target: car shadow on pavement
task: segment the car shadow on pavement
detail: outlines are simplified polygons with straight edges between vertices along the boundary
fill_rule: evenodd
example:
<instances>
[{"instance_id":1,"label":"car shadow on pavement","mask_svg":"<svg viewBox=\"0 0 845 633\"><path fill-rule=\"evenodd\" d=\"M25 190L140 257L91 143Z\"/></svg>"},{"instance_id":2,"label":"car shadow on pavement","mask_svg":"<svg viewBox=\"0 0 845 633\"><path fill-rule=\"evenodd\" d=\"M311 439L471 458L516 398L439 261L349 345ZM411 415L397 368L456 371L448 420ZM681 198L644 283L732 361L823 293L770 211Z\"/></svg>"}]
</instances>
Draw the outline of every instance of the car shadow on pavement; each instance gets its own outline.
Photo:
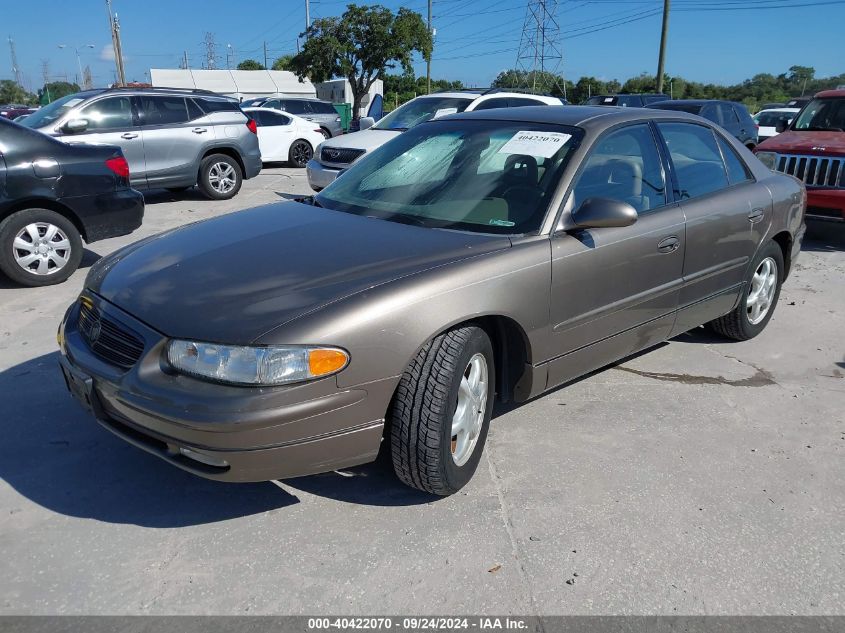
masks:
<instances>
[{"instance_id":1,"label":"car shadow on pavement","mask_svg":"<svg viewBox=\"0 0 845 633\"><path fill-rule=\"evenodd\" d=\"M144 201L146 205L165 203L170 203L176 201L186 201L213 202L201 192L198 187L193 187L177 192L172 192L165 189L156 189L144 191Z\"/></svg>"},{"instance_id":2,"label":"car shadow on pavement","mask_svg":"<svg viewBox=\"0 0 845 633\"><path fill-rule=\"evenodd\" d=\"M814 252L827 252L845 250L845 224L829 222L808 222L806 235L802 243L802 250Z\"/></svg>"},{"instance_id":3,"label":"car shadow on pavement","mask_svg":"<svg viewBox=\"0 0 845 633\"><path fill-rule=\"evenodd\" d=\"M68 394L58 366L58 353L50 353L0 371L0 393L2 397L0 464L0 477L19 494L51 511L70 516L157 528L169 528L211 523L276 510L297 503L298 499L272 483L232 484L208 481L185 472L117 438L91 418Z\"/></svg>"}]
</instances>

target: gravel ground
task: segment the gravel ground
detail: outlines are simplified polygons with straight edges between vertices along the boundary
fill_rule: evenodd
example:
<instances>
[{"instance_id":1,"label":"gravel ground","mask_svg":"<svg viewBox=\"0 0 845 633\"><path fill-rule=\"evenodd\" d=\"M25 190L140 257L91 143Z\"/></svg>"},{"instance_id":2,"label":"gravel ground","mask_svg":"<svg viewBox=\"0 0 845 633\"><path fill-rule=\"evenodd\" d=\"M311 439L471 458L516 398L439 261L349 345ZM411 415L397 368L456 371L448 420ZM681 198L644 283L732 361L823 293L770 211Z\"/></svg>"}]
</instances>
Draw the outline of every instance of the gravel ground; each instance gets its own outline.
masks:
<instances>
[{"instance_id":1,"label":"gravel ground","mask_svg":"<svg viewBox=\"0 0 845 633\"><path fill-rule=\"evenodd\" d=\"M750 342L732 343L698 330L518 407L498 410L479 471L468 487L451 498L436 500L399 485L385 460L343 472L265 484L219 484L193 477L121 442L88 418L66 393L56 362L55 330L62 313L82 287L85 269L57 288L22 289L0 279L0 542L5 571L0 578L0 614L496 613L501 614L842 614L845 599L845 242L842 231L828 224L815 230L782 293L778 309L765 333ZM149 195L144 227L131 236L90 245L84 265L126 243L168 228L309 191L302 171L279 167L265 170L231 202L208 202L195 193Z\"/></svg>"}]
</instances>

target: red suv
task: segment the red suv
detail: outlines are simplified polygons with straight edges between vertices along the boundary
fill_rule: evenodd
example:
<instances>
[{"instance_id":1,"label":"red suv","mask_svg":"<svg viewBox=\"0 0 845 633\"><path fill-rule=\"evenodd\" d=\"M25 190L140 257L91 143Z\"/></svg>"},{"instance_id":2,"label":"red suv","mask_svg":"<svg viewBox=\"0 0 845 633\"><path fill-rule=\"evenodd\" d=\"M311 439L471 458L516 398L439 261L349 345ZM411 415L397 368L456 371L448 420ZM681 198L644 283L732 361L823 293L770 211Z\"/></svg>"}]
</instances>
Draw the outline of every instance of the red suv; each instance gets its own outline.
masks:
<instances>
[{"instance_id":1,"label":"red suv","mask_svg":"<svg viewBox=\"0 0 845 633\"><path fill-rule=\"evenodd\" d=\"M780 121L776 129L781 133L758 145L755 151L758 158L771 169L792 175L805 183L808 195L807 218L821 220L845 222L845 89L821 91L797 114L789 126L785 118Z\"/></svg>"}]
</instances>

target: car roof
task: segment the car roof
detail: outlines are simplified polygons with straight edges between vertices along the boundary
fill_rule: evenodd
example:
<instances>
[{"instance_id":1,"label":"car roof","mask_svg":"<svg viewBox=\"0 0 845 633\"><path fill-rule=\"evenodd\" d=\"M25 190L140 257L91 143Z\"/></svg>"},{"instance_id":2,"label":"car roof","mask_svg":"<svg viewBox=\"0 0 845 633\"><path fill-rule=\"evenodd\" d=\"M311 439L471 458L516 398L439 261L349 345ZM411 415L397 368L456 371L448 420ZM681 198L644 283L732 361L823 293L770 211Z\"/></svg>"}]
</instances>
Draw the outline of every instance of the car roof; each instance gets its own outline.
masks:
<instances>
[{"instance_id":1,"label":"car roof","mask_svg":"<svg viewBox=\"0 0 845 633\"><path fill-rule=\"evenodd\" d=\"M470 101L471 101L482 95L481 91L477 92L464 91L462 92L454 91L456 92L445 91L422 95L419 95L416 99L447 97L448 98L465 98Z\"/></svg>"},{"instance_id":2,"label":"car roof","mask_svg":"<svg viewBox=\"0 0 845 633\"><path fill-rule=\"evenodd\" d=\"M792 113L800 111L800 108L784 107L779 107L777 108L769 108L761 110L756 114L760 114L768 112L783 112Z\"/></svg>"},{"instance_id":3,"label":"car roof","mask_svg":"<svg viewBox=\"0 0 845 633\"><path fill-rule=\"evenodd\" d=\"M468 119L557 124L597 130L604 129L618 123L635 120L646 120L671 118L676 119L687 119L699 123L703 122L701 118L688 113L672 111L671 115L661 110L643 108L604 106L563 105L559 107L537 106L526 106L514 108L501 108L453 114L438 120Z\"/></svg>"},{"instance_id":4,"label":"car roof","mask_svg":"<svg viewBox=\"0 0 845 633\"><path fill-rule=\"evenodd\" d=\"M833 89L819 92L814 97L818 98L845 97L845 89Z\"/></svg>"},{"instance_id":5,"label":"car roof","mask_svg":"<svg viewBox=\"0 0 845 633\"><path fill-rule=\"evenodd\" d=\"M719 103L736 104L736 102L726 100L714 99L680 99L676 100L668 100L660 101L650 105L657 107L666 108L666 106L671 106L678 105L676 106L691 105L704 105L714 103Z\"/></svg>"}]
</instances>

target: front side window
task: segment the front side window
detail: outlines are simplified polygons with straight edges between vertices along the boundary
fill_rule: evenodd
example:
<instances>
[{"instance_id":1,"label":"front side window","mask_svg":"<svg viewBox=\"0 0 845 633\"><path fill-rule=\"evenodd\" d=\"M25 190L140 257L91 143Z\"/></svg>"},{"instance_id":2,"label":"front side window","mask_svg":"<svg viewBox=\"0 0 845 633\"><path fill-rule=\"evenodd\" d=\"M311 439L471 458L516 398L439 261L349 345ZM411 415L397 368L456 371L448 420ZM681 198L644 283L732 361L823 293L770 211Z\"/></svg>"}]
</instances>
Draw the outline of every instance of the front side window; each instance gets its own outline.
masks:
<instances>
[{"instance_id":1,"label":"front side window","mask_svg":"<svg viewBox=\"0 0 845 633\"><path fill-rule=\"evenodd\" d=\"M434 228L449 228L483 233L520 234L539 230L562 171L584 133L578 128L536 123L464 120L434 122L416 127L360 160L339 178L315 197L316 203L330 209Z\"/></svg>"},{"instance_id":2,"label":"front side window","mask_svg":"<svg viewBox=\"0 0 845 633\"><path fill-rule=\"evenodd\" d=\"M658 126L669 150L679 187L675 195L681 199L689 199L707 194L729 186L724 164L712 130L705 126L686 123L659 122Z\"/></svg>"},{"instance_id":3,"label":"front side window","mask_svg":"<svg viewBox=\"0 0 845 633\"><path fill-rule=\"evenodd\" d=\"M142 120L142 124L148 126L174 124L183 123L189 120L185 99L181 97L157 96L143 95L139 97L141 114Z\"/></svg>"},{"instance_id":4,"label":"front side window","mask_svg":"<svg viewBox=\"0 0 845 633\"><path fill-rule=\"evenodd\" d=\"M305 105L303 102L294 100L289 100L284 102L283 100L281 109L295 115L301 115L306 113Z\"/></svg>"},{"instance_id":5,"label":"front side window","mask_svg":"<svg viewBox=\"0 0 845 633\"><path fill-rule=\"evenodd\" d=\"M573 209L577 209L586 199L593 197L611 198L629 203L641 214L666 204L666 190L661 162L650 127L645 124L636 124L611 132L600 139L591 151L573 189Z\"/></svg>"},{"instance_id":6,"label":"front side window","mask_svg":"<svg viewBox=\"0 0 845 633\"><path fill-rule=\"evenodd\" d=\"M845 98L835 98L813 99L799 114L793 129L807 131L845 131Z\"/></svg>"},{"instance_id":7,"label":"front side window","mask_svg":"<svg viewBox=\"0 0 845 633\"><path fill-rule=\"evenodd\" d=\"M95 102L80 110L80 118L88 120L88 130L123 128L132 127L133 121L130 97L109 97Z\"/></svg>"},{"instance_id":8,"label":"front side window","mask_svg":"<svg viewBox=\"0 0 845 633\"><path fill-rule=\"evenodd\" d=\"M412 100L383 117L372 129L403 131L410 129L419 124L427 121L458 112L463 112L473 100L468 98L442 97L421 97Z\"/></svg>"}]
</instances>

